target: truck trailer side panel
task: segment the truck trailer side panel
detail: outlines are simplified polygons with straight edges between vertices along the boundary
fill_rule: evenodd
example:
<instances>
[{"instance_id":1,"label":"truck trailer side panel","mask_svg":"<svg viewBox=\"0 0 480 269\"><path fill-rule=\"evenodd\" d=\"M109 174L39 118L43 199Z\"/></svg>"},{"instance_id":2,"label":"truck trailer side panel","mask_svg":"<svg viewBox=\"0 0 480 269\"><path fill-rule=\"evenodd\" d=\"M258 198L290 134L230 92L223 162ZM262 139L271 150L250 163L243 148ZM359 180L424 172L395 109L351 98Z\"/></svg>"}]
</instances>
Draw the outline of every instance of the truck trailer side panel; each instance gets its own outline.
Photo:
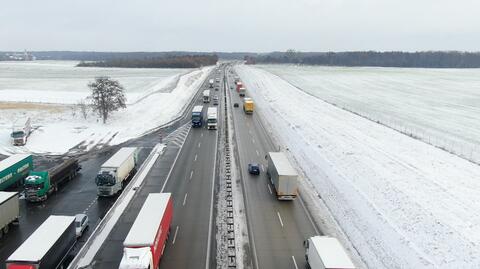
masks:
<instances>
[{"instance_id":1,"label":"truck trailer side panel","mask_svg":"<svg viewBox=\"0 0 480 269\"><path fill-rule=\"evenodd\" d=\"M3 233L4 228L13 222L17 221L19 217L19 196L17 192L0 192L0 234Z\"/></svg>"},{"instance_id":2,"label":"truck trailer side panel","mask_svg":"<svg viewBox=\"0 0 480 269\"><path fill-rule=\"evenodd\" d=\"M0 191L4 190L13 185L17 183L22 183L23 179L28 176L29 172L33 169L33 162L32 155L28 154L15 154L5 159L0 162Z\"/></svg>"},{"instance_id":3,"label":"truck trailer side panel","mask_svg":"<svg viewBox=\"0 0 480 269\"><path fill-rule=\"evenodd\" d=\"M291 200L295 199L298 193L298 175L291 165L287 158L283 152L269 152L267 171L271 181L275 188L277 199L282 200Z\"/></svg>"},{"instance_id":4,"label":"truck trailer side panel","mask_svg":"<svg viewBox=\"0 0 480 269\"><path fill-rule=\"evenodd\" d=\"M26 240L23 243L6 261L7 269L11 269L18 268L19 265L33 265L40 269L60 268L64 260L71 250L76 242L75 229L75 217L69 216L50 216L36 231Z\"/></svg>"}]
</instances>

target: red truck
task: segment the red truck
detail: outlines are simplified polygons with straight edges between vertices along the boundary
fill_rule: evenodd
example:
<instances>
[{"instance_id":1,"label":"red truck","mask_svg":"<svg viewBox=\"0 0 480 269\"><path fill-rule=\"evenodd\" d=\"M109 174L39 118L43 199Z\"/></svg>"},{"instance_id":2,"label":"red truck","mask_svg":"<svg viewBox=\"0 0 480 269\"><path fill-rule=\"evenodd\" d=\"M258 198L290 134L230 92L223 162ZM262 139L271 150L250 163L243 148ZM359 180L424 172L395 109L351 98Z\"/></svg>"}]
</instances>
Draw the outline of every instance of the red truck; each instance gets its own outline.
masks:
<instances>
[{"instance_id":1,"label":"red truck","mask_svg":"<svg viewBox=\"0 0 480 269\"><path fill-rule=\"evenodd\" d=\"M124 248L123 252L123 256L120 264L119 269L137 269L158 268L162 256L170 233L170 227L173 215L173 205L171 193L151 193L148 196L123 243Z\"/></svg>"},{"instance_id":2,"label":"red truck","mask_svg":"<svg viewBox=\"0 0 480 269\"><path fill-rule=\"evenodd\" d=\"M243 88L243 86L242 82L238 81L236 84L236 91L239 92L240 88Z\"/></svg>"}]
</instances>

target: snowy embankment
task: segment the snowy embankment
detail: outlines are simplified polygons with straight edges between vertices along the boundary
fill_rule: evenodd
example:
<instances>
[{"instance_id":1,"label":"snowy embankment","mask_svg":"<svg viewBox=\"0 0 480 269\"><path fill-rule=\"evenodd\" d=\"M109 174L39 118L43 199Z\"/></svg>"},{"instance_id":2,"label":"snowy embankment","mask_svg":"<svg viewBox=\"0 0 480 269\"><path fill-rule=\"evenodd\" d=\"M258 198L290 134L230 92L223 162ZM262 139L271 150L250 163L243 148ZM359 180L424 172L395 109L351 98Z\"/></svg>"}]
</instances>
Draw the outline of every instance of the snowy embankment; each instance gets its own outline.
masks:
<instances>
[{"instance_id":1,"label":"snowy embankment","mask_svg":"<svg viewBox=\"0 0 480 269\"><path fill-rule=\"evenodd\" d=\"M22 103L2 103L10 109L3 109L0 118L0 153L8 155L19 152L47 153L52 154L61 154L71 150L88 150L105 145L119 144L130 139L138 137L152 129L170 121L179 115L197 91L212 68L207 67L199 70L195 70L183 75L175 75L164 78L148 87L128 101L127 108L113 113L106 124L102 124L97 115L90 113L87 119L83 118L78 107L67 105L28 104ZM12 120L22 115L31 117L35 129L29 138L27 145L22 147L15 147L11 145L10 135ZM56 91L35 91L36 95L55 96ZM65 99L65 104L71 104L79 99ZM18 91L18 95L25 93L30 93L30 91ZM32 96L22 96L33 101ZM74 93L71 98L78 98ZM40 102L44 99L40 98Z\"/></svg>"},{"instance_id":2,"label":"snowy embankment","mask_svg":"<svg viewBox=\"0 0 480 269\"><path fill-rule=\"evenodd\" d=\"M480 69L438 69L404 68L352 67L297 66L293 65L262 65L260 67L278 76L304 91L325 101L414 137L432 145L442 148L466 159L480 164L480 111L479 107L480 93Z\"/></svg>"},{"instance_id":3,"label":"snowy embankment","mask_svg":"<svg viewBox=\"0 0 480 269\"><path fill-rule=\"evenodd\" d=\"M368 267L373 268L480 268L480 204L478 200L480 193L480 167L444 151L331 105L311 95L305 93L278 77L264 70L246 66L237 66L237 71L258 106L257 113L268 120L268 126L282 145L289 150L307 177L313 184L332 214Z\"/></svg>"}]
</instances>

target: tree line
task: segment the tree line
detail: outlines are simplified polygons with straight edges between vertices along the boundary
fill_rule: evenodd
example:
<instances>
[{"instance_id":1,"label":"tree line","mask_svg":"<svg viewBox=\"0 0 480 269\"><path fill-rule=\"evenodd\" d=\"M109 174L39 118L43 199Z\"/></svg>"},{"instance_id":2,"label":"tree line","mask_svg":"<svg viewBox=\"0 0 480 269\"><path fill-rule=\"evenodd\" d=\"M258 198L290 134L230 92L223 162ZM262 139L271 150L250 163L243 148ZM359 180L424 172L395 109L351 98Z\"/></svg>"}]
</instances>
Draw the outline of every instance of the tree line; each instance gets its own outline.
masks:
<instances>
[{"instance_id":1,"label":"tree line","mask_svg":"<svg viewBox=\"0 0 480 269\"><path fill-rule=\"evenodd\" d=\"M157 57L133 58L113 59L100 61L88 62L82 61L76 66L81 67L108 67L131 68L196 68L204 66L215 65L219 58L215 55L185 55L183 56Z\"/></svg>"},{"instance_id":2,"label":"tree line","mask_svg":"<svg viewBox=\"0 0 480 269\"><path fill-rule=\"evenodd\" d=\"M385 52L369 51L347 52L327 52L323 53L309 52L298 52L293 50L289 50L285 52L277 52L261 55L246 57L247 63L283 63L313 65L334 66L362 66L385 67L405 67L428 68L480 68L480 53L476 52L440 51L412 52Z\"/></svg>"}]
</instances>

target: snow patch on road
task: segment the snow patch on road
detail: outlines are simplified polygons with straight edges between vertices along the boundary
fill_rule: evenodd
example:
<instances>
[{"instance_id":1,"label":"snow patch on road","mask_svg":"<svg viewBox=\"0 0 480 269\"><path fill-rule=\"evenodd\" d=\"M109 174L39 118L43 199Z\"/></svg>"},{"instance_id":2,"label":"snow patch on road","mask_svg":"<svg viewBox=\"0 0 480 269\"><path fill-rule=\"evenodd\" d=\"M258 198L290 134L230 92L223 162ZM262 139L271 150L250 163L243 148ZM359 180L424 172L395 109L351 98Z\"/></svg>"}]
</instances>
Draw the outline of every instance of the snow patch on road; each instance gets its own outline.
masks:
<instances>
[{"instance_id":1,"label":"snow patch on road","mask_svg":"<svg viewBox=\"0 0 480 269\"><path fill-rule=\"evenodd\" d=\"M480 205L477 200L480 194L480 167L458 157L331 105L299 90L280 78L266 71L246 66L238 66L236 69L257 104L257 112L269 121L271 130L276 136L283 149L291 153L357 251L369 268L480 268Z\"/></svg>"}]
</instances>

